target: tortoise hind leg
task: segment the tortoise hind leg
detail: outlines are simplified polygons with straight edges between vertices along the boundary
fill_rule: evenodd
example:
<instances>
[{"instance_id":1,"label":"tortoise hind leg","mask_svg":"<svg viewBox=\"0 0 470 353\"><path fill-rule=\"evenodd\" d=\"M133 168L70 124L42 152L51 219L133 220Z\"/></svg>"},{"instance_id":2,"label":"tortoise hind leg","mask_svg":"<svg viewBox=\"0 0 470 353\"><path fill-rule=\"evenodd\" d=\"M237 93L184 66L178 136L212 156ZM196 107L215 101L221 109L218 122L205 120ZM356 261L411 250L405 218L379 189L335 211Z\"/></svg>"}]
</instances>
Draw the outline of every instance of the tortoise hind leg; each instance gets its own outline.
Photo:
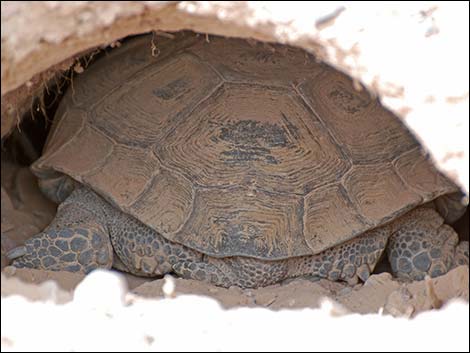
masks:
<instances>
[{"instance_id":1,"label":"tortoise hind leg","mask_svg":"<svg viewBox=\"0 0 470 353\"><path fill-rule=\"evenodd\" d=\"M374 230L367 232L361 236L317 255L292 258L282 260L266 261L258 259L239 257L232 257L220 259L207 256L203 261L180 261L173 266L176 273L185 278L206 281L223 287L238 286L244 288L253 288L265 286L277 283L287 278L308 275L312 275L335 280L343 280L355 285L359 279L365 282L376 265L385 249L390 232L389 227L381 227Z\"/></svg>"},{"instance_id":2,"label":"tortoise hind leg","mask_svg":"<svg viewBox=\"0 0 470 353\"><path fill-rule=\"evenodd\" d=\"M270 261L265 261L257 259L241 257L232 257L220 259L209 256L198 262L181 261L174 266L175 272L184 278L206 281L216 285L224 287L237 286L243 288L255 288L274 284L286 278L288 274L288 260Z\"/></svg>"},{"instance_id":3,"label":"tortoise hind leg","mask_svg":"<svg viewBox=\"0 0 470 353\"><path fill-rule=\"evenodd\" d=\"M186 279L190 279L207 282L216 285L224 287L229 287L235 283L229 276L225 275L223 271L213 264L211 264L201 261L194 262L196 261L180 260L172 267L176 274Z\"/></svg>"},{"instance_id":4,"label":"tortoise hind leg","mask_svg":"<svg viewBox=\"0 0 470 353\"><path fill-rule=\"evenodd\" d=\"M141 276L151 277L164 275L173 271L173 267L176 263L185 261L196 262L201 260L203 254L188 248L183 245L169 241L157 232L134 218L115 209L110 228L110 235L114 250L118 258L122 263L118 264L115 260L114 266L121 270Z\"/></svg>"},{"instance_id":5,"label":"tortoise hind leg","mask_svg":"<svg viewBox=\"0 0 470 353\"><path fill-rule=\"evenodd\" d=\"M87 273L99 267L104 268L111 268L113 258L111 245L105 223L104 214L95 195L83 188L77 188L59 207L55 218L44 231L26 241L24 246L13 249L6 255L13 260L12 265L16 267L25 267L49 270L61 270Z\"/></svg>"},{"instance_id":6,"label":"tortoise hind leg","mask_svg":"<svg viewBox=\"0 0 470 353\"><path fill-rule=\"evenodd\" d=\"M317 255L289 259L289 277L293 277L307 275L311 275L328 279L332 281L345 281L352 285L357 284L360 280L364 282L368 279L370 275L381 258L392 230L387 226L383 226L366 232L360 236L352 239L337 246L331 248Z\"/></svg>"},{"instance_id":7,"label":"tortoise hind leg","mask_svg":"<svg viewBox=\"0 0 470 353\"><path fill-rule=\"evenodd\" d=\"M426 274L432 277L436 277L444 274L454 267L460 264L468 264L468 242L462 242L458 244L459 240L457 235L453 228L445 224L443 218L434 209L428 208L419 208L412 211L395 221L393 225L394 232L390 239L388 250L388 257L392 268L392 272L398 277L413 280L423 280Z\"/></svg>"}]
</instances>

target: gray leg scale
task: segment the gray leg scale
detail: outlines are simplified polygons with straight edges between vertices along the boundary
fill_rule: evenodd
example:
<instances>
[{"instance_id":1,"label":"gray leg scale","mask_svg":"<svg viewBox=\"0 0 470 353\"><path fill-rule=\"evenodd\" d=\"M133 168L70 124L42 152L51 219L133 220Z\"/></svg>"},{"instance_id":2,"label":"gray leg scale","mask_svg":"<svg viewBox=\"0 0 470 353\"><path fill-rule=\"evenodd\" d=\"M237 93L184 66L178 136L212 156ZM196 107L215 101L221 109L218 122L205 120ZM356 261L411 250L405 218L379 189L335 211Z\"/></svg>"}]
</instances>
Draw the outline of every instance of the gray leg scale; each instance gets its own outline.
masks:
<instances>
[{"instance_id":1,"label":"gray leg scale","mask_svg":"<svg viewBox=\"0 0 470 353\"><path fill-rule=\"evenodd\" d=\"M94 202L95 195L83 194L81 190L77 190L59 206L55 219L44 231L26 241L24 247L12 251L15 258L18 253L24 255L15 259L12 264L17 267L25 267L49 270L61 270L87 273L97 268L111 268L113 259L112 248L105 224L105 214Z\"/></svg>"},{"instance_id":2,"label":"gray leg scale","mask_svg":"<svg viewBox=\"0 0 470 353\"><path fill-rule=\"evenodd\" d=\"M412 280L423 280L426 274L435 277L445 274L451 269L459 265L468 264L468 242L464 241L459 244L458 236L454 229L448 225L444 224L444 220L437 211L431 208L425 208L421 207L413 210L393 223L394 231L390 239L389 245L387 249L389 261L391 265L392 271L397 277Z\"/></svg>"},{"instance_id":3,"label":"gray leg scale","mask_svg":"<svg viewBox=\"0 0 470 353\"><path fill-rule=\"evenodd\" d=\"M173 271L176 263L188 261L194 263L201 260L202 254L177 243L171 242L149 227L140 222L134 218L116 210L109 226L111 241L115 251L119 258L126 267L128 272L138 275L151 277L164 275Z\"/></svg>"}]
</instances>

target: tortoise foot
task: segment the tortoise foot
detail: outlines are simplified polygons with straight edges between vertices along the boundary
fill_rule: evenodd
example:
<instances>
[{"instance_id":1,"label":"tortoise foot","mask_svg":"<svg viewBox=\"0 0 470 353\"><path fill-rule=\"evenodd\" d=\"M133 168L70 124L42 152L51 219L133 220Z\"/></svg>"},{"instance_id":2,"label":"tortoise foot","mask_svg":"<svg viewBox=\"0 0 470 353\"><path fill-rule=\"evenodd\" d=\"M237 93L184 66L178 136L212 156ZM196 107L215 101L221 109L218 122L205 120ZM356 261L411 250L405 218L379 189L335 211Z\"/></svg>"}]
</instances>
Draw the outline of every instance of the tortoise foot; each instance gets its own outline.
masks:
<instances>
[{"instance_id":1,"label":"tortoise foot","mask_svg":"<svg viewBox=\"0 0 470 353\"><path fill-rule=\"evenodd\" d=\"M57 271L63 270L64 271L88 273L97 268L111 268L112 260L112 250L106 235L100 227L68 227L57 230L50 229L44 232L40 233L26 241L25 245L11 250L7 255L10 260L13 260L12 265L19 268L23 267Z\"/></svg>"},{"instance_id":2,"label":"tortoise foot","mask_svg":"<svg viewBox=\"0 0 470 353\"><path fill-rule=\"evenodd\" d=\"M24 245L9 252L7 256L13 261L12 265L16 267L24 267L57 271L61 270L87 273L97 268L111 268L113 260L113 251L109 237L105 220L105 214L102 209L99 198L83 188L78 188L59 206L56 216L49 226L42 232L27 240Z\"/></svg>"},{"instance_id":3,"label":"tortoise foot","mask_svg":"<svg viewBox=\"0 0 470 353\"><path fill-rule=\"evenodd\" d=\"M391 265L392 271L397 277L410 280L422 280L427 275L435 277L445 274L451 269L460 263L463 264L468 263L468 242L463 242L458 245L458 236L454 229L448 225L444 224L443 218L434 210L430 208L419 208L412 211L403 217L394 222L395 231L391 237L388 248L388 257Z\"/></svg>"}]
</instances>

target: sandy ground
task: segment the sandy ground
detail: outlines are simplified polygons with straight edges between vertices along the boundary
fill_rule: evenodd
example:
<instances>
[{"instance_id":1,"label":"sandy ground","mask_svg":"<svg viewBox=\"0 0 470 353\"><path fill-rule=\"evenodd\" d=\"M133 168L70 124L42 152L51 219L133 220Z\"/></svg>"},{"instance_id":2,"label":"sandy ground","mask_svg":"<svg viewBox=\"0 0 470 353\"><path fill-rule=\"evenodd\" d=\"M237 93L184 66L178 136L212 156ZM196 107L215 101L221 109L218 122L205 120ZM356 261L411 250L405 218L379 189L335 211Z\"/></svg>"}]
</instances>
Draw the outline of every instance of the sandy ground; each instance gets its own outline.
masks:
<instances>
[{"instance_id":1,"label":"sandy ground","mask_svg":"<svg viewBox=\"0 0 470 353\"><path fill-rule=\"evenodd\" d=\"M295 351L336 350L359 351L468 351L468 303L454 300L438 311L429 311L419 314L412 320L377 314L361 315L348 313L347 309L329 299L322 299L320 309L282 310L275 311L260 307L255 308L239 307L226 310L216 301L205 296L173 294L186 290L204 287L188 281L165 280L165 299L146 299L133 293L144 287L128 293L124 278L108 272L95 271L80 283L73 294L57 288L54 282L48 281L39 286L26 285L14 277L8 280L2 277L2 351L63 351L67 350L82 351L128 350L133 351ZM277 300L285 300L288 293L291 300L319 295L318 288L297 282L288 286L263 290L279 296ZM250 296L230 290L212 293L227 302L230 298L239 303L243 297L245 301L256 300L262 292ZM161 289L162 280L144 285L148 292L158 293ZM4 296L10 287L28 297L35 296L35 302L16 295ZM450 277L458 273L468 278L468 269L458 269ZM41 276L41 272L29 271L30 276ZM363 297L362 302L368 301L373 297ZM210 292L211 287L206 287L205 291Z\"/></svg>"},{"instance_id":2,"label":"sandy ground","mask_svg":"<svg viewBox=\"0 0 470 353\"><path fill-rule=\"evenodd\" d=\"M247 307L263 307L275 310L288 309L319 308L323 298L327 297L342 305L349 312L364 314L383 312L395 316L413 317L423 311L440 308L451 299L458 298L468 302L469 298L468 266L463 266L453 270L444 276L419 282L407 283L401 283L395 280L387 273L380 274L371 276L365 284L351 287L341 283L334 283L324 280L313 282L303 279L295 279L286 284L280 284L263 288L246 290L235 287L227 289L196 281L175 278L168 276L164 279L148 280L129 275L122 276L130 292L144 298L164 298L164 284L169 281L174 284L174 296L195 295L213 298L224 308ZM24 283L41 284L51 280L57 283L58 287L68 293L64 298L72 300L75 288L85 279L83 275L66 272L52 272L29 269L18 269L11 267L6 267L3 273L7 286L2 285L2 295L24 294L16 288L14 279L19 279ZM31 293L30 299L37 299L41 296L40 291ZM119 274L113 270L112 274Z\"/></svg>"},{"instance_id":3,"label":"sandy ground","mask_svg":"<svg viewBox=\"0 0 470 353\"><path fill-rule=\"evenodd\" d=\"M386 272L371 276L366 283L354 286L322 280L297 279L264 288L245 290L235 287L226 289L195 281L179 279L168 276L163 279L152 280L112 271L97 271L85 277L75 273L17 269L7 265L4 255L11 247L20 244L48 223L54 214L55 208L38 191L28 169L16 167L2 160L2 279L1 284L2 306L2 351L38 350L105 350L112 349L151 350L281 350L340 349L373 351L387 339L387 351L392 345L395 349L468 350L468 329L469 271L467 265L457 268L442 277L411 283L399 282ZM448 334L455 335L451 343L438 339ZM386 333L393 329L395 339L391 342ZM375 338L363 340L360 336L373 334ZM453 326L441 325L443 318ZM282 339L282 332L290 339Z\"/></svg>"}]
</instances>

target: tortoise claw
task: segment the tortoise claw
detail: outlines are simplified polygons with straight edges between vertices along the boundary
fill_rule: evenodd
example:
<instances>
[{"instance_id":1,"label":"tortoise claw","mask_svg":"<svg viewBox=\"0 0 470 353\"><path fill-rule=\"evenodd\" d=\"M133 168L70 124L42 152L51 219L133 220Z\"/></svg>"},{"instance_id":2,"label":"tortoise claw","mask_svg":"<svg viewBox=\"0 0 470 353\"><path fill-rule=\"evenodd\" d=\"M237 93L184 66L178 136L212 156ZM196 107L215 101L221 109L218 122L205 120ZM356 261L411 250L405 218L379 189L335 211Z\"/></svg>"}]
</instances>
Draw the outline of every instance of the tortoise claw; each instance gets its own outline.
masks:
<instances>
[{"instance_id":1,"label":"tortoise claw","mask_svg":"<svg viewBox=\"0 0 470 353\"><path fill-rule=\"evenodd\" d=\"M7 259L11 261L18 258L23 256L26 255L27 251L26 246L19 246L9 251L6 255Z\"/></svg>"}]
</instances>

